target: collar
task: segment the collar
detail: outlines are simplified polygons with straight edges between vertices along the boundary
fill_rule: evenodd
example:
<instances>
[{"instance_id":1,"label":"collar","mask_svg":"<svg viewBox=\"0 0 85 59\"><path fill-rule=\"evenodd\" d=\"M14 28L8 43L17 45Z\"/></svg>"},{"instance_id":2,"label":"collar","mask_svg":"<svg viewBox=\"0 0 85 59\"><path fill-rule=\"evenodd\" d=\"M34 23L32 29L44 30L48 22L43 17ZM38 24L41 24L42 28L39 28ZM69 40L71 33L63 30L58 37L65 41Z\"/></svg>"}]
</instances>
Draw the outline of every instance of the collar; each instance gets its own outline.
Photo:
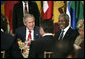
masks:
<instances>
[{"instance_id":1,"label":"collar","mask_svg":"<svg viewBox=\"0 0 85 59\"><path fill-rule=\"evenodd\" d=\"M5 32L4 31L1 27L1 32Z\"/></svg>"},{"instance_id":2,"label":"collar","mask_svg":"<svg viewBox=\"0 0 85 59\"><path fill-rule=\"evenodd\" d=\"M26 27L27 32L29 32L29 29ZM31 32L33 31L32 29Z\"/></svg>"},{"instance_id":3,"label":"collar","mask_svg":"<svg viewBox=\"0 0 85 59\"><path fill-rule=\"evenodd\" d=\"M43 37L49 35L54 35L51 33L45 33L43 36Z\"/></svg>"},{"instance_id":4,"label":"collar","mask_svg":"<svg viewBox=\"0 0 85 59\"><path fill-rule=\"evenodd\" d=\"M64 30L64 32L68 32L67 31L70 27L71 26L67 26ZM62 28L62 30L63 30L63 29Z\"/></svg>"}]
</instances>

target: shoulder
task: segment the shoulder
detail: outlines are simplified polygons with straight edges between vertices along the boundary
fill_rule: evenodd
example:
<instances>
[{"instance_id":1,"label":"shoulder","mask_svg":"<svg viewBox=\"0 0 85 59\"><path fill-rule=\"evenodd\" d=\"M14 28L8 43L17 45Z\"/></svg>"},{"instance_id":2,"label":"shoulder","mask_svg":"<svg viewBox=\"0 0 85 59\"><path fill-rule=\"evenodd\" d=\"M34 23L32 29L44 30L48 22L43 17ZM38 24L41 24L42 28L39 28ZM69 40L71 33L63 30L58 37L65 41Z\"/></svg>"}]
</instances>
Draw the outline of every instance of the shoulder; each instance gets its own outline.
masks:
<instances>
[{"instance_id":1,"label":"shoulder","mask_svg":"<svg viewBox=\"0 0 85 59\"><path fill-rule=\"evenodd\" d=\"M67 30L70 32L74 34L78 34L77 35L79 34L78 31L79 30L73 30L71 27Z\"/></svg>"},{"instance_id":2,"label":"shoulder","mask_svg":"<svg viewBox=\"0 0 85 59\"><path fill-rule=\"evenodd\" d=\"M39 32L40 31L40 27L36 26L35 25L34 30L35 32Z\"/></svg>"},{"instance_id":3,"label":"shoulder","mask_svg":"<svg viewBox=\"0 0 85 59\"><path fill-rule=\"evenodd\" d=\"M4 38L8 40L11 39L13 39L13 36L9 34L1 32L1 38Z\"/></svg>"},{"instance_id":4,"label":"shoulder","mask_svg":"<svg viewBox=\"0 0 85 59\"><path fill-rule=\"evenodd\" d=\"M16 29L17 30L21 30L26 28L27 27L23 26Z\"/></svg>"},{"instance_id":5,"label":"shoulder","mask_svg":"<svg viewBox=\"0 0 85 59\"><path fill-rule=\"evenodd\" d=\"M19 32L23 32L23 30L27 29L25 28L27 27L23 26L18 28L15 30L15 33Z\"/></svg>"},{"instance_id":6,"label":"shoulder","mask_svg":"<svg viewBox=\"0 0 85 59\"><path fill-rule=\"evenodd\" d=\"M60 30L55 33L56 34L58 34L62 31Z\"/></svg>"},{"instance_id":7,"label":"shoulder","mask_svg":"<svg viewBox=\"0 0 85 59\"><path fill-rule=\"evenodd\" d=\"M38 29L39 31L40 27L36 26L35 26L34 29Z\"/></svg>"}]
</instances>

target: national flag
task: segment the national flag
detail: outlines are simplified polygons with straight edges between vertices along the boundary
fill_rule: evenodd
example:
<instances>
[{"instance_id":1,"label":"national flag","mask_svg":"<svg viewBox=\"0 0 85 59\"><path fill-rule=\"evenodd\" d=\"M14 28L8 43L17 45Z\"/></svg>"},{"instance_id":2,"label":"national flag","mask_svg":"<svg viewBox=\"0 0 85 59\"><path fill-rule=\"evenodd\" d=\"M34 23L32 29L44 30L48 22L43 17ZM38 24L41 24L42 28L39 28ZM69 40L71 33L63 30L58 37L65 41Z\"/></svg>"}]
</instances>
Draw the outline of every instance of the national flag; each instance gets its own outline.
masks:
<instances>
[{"instance_id":1,"label":"national flag","mask_svg":"<svg viewBox=\"0 0 85 59\"><path fill-rule=\"evenodd\" d=\"M71 25L74 30L77 29L77 23L79 20L80 19L84 19L84 3L81 2L83 1L69 1L68 6L69 4L68 8L69 7L68 11L69 11L71 18Z\"/></svg>"},{"instance_id":2,"label":"national flag","mask_svg":"<svg viewBox=\"0 0 85 59\"><path fill-rule=\"evenodd\" d=\"M13 8L15 4L19 2L20 1L5 1L5 15L8 21L9 26L12 33L13 33L12 21L13 13Z\"/></svg>"},{"instance_id":3,"label":"national flag","mask_svg":"<svg viewBox=\"0 0 85 59\"><path fill-rule=\"evenodd\" d=\"M4 4L5 6L5 1L1 1L1 14L5 15L5 9Z\"/></svg>"},{"instance_id":4,"label":"national flag","mask_svg":"<svg viewBox=\"0 0 85 59\"><path fill-rule=\"evenodd\" d=\"M53 16L52 12L53 14L53 1L43 1L42 5L43 3L42 8L41 18L42 20L45 19L52 19L52 14Z\"/></svg>"},{"instance_id":5,"label":"national flag","mask_svg":"<svg viewBox=\"0 0 85 59\"><path fill-rule=\"evenodd\" d=\"M55 24L57 22L58 24L58 18L61 13L65 13L65 9L66 5L65 6L65 1L54 1L53 10L53 18L52 18L54 21Z\"/></svg>"},{"instance_id":6,"label":"national flag","mask_svg":"<svg viewBox=\"0 0 85 59\"><path fill-rule=\"evenodd\" d=\"M60 29L58 23L59 18L58 20L58 18L61 13L65 13L66 11L65 12L66 6L66 5L65 1L54 1L53 8L53 15L52 19L54 22L54 33L58 31Z\"/></svg>"},{"instance_id":7,"label":"national flag","mask_svg":"<svg viewBox=\"0 0 85 59\"><path fill-rule=\"evenodd\" d=\"M38 5L39 13L40 13L39 16L39 22L41 25L41 12L42 10L41 5L41 1L36 1L37 7Z\"/></svg>"}]
</instances>

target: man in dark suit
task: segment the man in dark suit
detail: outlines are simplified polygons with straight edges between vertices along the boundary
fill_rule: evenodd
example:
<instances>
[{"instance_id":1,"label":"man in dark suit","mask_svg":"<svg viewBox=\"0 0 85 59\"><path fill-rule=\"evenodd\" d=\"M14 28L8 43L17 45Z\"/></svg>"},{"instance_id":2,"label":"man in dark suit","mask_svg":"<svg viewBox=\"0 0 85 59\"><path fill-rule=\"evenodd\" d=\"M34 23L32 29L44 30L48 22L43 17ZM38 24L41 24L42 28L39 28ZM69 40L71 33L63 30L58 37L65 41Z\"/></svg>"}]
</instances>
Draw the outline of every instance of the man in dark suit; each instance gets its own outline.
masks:
<instances>
[{"instance_id":1,"label":"man in dark suit","mask_svg":"<svg viewBox=\"0 0 85 59\"><path fill-rule=\"evenodd\" d=\"M39 26L39 11L36 3L35 2L25 1L22 1L22 2L15 4L13 10L13 31L15 34L15 29L24 25L23 22L23 18L25 15L25 8L26 10L27 8L27 13L33 14L35 18L35 25L38 26ZM26 9L25 7L25 2L26 2Z\"/></svg>"},{"instance_id":2,"label":"man in dark suit","mask_svg":"<svg viewBox=\"0 0 85 59\"><path fill-rule=\"evenodd\" d=\"M22 55L20 54L20 50L18 46L17 47L17 43L14 38L14 37L9 34L7 34L3 32L1 32L1 51L5 51L5 58L22 58Z\"/></svg>"},{"instance_id":3,"label":"man in dark suit","mask_svg":"<svg viewBox=\"0 0 85 59\"><path fill-rule=\"evenodd\" d=\"M14 37L9 34L6 33L6 29L7 29L6 25L8 25L6 23L2 18L1 16L1 51L5 51L4 59L5 58L22 58L22 54L21 56L19 50L20 52L20 50ZM3 25L4 25L4 26L3 27ZM2 57L1 56L1 58L2 58Z\"/></svg>"},{"instance_id":4,"label":"man in dark suit","mask_svg":"<svg viewBox=\"0 0 85 59\"><path fill-rule=\"evenodd\" d=\"M52 47L55 41L54 42L54 38L52 34L53 32L53 21L50 19L47 19L43 20L43 21L40 26L40 33L42 36L42 38L40 38L37 40L32 42L30 47L29 56L28 58L44 58L44 51L52 51Z\"/></svg>"},{"instance_id":5,"label":"man in dark suit","mask_svg":"<svg viewBox=\"0 0 85 59\"><path fill-rule=\"evenodd\" d=\"M31 32L31 34L32 38L30 39L34 40L40 38L41 36L39 32L40 32L39 29L39 27L35 26L35 19L33 15L31 14L27 14L25 17L24 15L23 22L25 26L20 27L16 29L15 34L16 37L19 38L24 42L26 40L27 40L29 32L30 30Z\"/></svg>"},{"instance_id":6,"label":"man in dark suit","mask_svg":"<svg viewBox=\"0 0 85 59\"><path fill-rule=\"evenodd\" d=\"M67 40L73 44L78 34L78 32L72 29L69 25L69 16L66 14L60 14L59 19L59 23L58 23L60 27L61 31L60 29L59 31L55 33L55 39L58 40Z\"/></svg>"},{"instance_id":7,"label":"man in dark suit","mask_svg":"<svg viewBox=\"0 0 85 59\"><path fill-rule=\"evenodd\" d=\"M41 37L39 29L39 27L35 26L35 19L33 15L32 14L28 14L24 16L23 21L23 22L25 26L21 27L16 29L15 34L15 36L18 40L18 38L23 42L29 41L29 40L33 41L36 40ZM31 42L30 41L30 43L31 43Z\"/></svg>"}]
</instances>

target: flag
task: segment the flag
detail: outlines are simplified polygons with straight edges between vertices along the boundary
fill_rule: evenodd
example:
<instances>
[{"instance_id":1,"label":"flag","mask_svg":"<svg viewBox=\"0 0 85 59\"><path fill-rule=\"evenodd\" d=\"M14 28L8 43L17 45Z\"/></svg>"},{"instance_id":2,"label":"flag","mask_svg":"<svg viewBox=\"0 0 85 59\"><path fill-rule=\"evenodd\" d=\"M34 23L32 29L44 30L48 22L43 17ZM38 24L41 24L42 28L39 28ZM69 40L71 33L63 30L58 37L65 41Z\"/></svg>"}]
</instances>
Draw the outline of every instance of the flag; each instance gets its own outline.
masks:
<instances>
[{"instance_id":1,"label":"flag","mask_svg":"<svg viewBox=\"0 0 85 59\"><path fill-rule=\"evenodd\" d=\"M79 20L80 19L84 19L84 3L81 2L83 1L69 1L68 4L68 10L71 17L71 26L75 31L77 28L77 23Z\"/></svg>"},{"instance_id":2,"label":"flag","mask_svg":"<svg viewBox=\"0 0 85 59\"><path fill-rule=\"evenodd\" d=\"M13 14L13 10L14 4L18 3L20 1L5 1L5 15L7 19L11 32L13 33L12 20Z\"/></svg>"},{"instance_id":3,"label":"flag","mask_svg":"<svg viewBox=\"0 0 85 59\"><path fill-rule=\"evenodd\" d=\"M41 12L42 10L41 5L41 1L36 1L37 7L38 5L39 13L40 13L39 16L39 22L41 25Z\"/></svg>"},{"instance_id":4,"label":"flag","mask_svg":"<svg viewBox=\"0 0 85 59\"><path fill-rule=\"evenodd\" d=\"M42 4L43 4L42 7L41 20L42 18L41 22L43 19L52 19L52 14L53 16L52 12L53 14L53 1L43 1Z\"/></svg>"},{"instance_id":5,"label":"flag","mask_svg":"<svg viewBox=\"0 0 85 59\"><path fill-rule=\"evenodd\" d=\"M1 14L5 15L5 9L4 4L5 6L5 1L1 1Z\"/></svg>"},{"instance_id":6,"label":"flag","mask_svg":"<svg viewBox=\"0 0 85 59\"><path fill-rule=\"evenodd\" d=\"M65 1L54 1L53 8L53 15L52 19L54 22L54 33L58 31L60 29L58 23L58 18L61 13L65 13L66 11L65 10L66 6Z\"/></svg>"},{"instance_id":7,"label":"flag","mask_svg":"<svg viewBox=\"0 0 85 59\"><path fill-rule=\"evenodd\" d=\"M38 7L40 13L41 15L41 9L42 11L41 5L41 1L36 1L36 3Z\"/></svg>"},{"instance_id":8,"label":"flag","mask_svg":"<svg viewBox=\"0 0 85 59\"><path fill-rule=\"evenodd\" d=\"M54 21L55 24L57 22L58 24L58 18L61 13L65 13L65 9L66 5L65 7L65 1L54 1L53 10L53 18L52 18Z\"/></svg>"}]
</instances>

